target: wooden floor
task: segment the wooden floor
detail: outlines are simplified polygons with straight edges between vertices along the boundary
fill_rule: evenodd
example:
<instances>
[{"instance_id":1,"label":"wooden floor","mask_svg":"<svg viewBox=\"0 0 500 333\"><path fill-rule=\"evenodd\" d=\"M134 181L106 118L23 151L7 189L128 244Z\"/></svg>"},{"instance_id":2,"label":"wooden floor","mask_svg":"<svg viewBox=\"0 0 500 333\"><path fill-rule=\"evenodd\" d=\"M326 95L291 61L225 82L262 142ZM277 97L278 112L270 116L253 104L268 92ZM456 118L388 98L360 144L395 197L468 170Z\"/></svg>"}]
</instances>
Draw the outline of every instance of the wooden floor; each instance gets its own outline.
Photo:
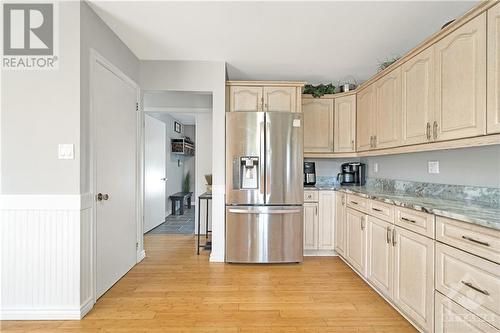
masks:
<instances>
[{"instance_id":1,"label":"wooden floor","mask_svg":"<svg viewBox=\"0 0 500 333\"><path fill-rule=\"evenodd\" d=\"M204 332L260 332L359 332L416 332L412 326L368 286L338 258L307 257L303 264L278 265L234 265L208 262L208 254L196 256L193 236L175 235L147 235L145 242L147 258L133 269L100 299L89 314L81 321L43 321L25 322L5 321L1 323L1 332Z\"/></svg>"}]
</instances>

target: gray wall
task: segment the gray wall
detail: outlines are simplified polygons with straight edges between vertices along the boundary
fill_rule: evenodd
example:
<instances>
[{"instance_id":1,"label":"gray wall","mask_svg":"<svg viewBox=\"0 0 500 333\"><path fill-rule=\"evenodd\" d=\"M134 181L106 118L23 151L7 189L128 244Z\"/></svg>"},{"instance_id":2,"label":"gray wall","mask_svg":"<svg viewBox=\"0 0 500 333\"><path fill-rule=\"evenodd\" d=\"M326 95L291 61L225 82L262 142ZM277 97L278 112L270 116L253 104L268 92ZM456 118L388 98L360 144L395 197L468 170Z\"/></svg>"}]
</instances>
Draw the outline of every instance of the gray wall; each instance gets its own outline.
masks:
<instances>
[{"instance_id":1,"label":"gray wall","mask_svg":"<svg viewBox=\"0 0 500 333\"><path fill-rule=\"evenodd\" d=\"M90 142L89 121L90 99L89 90L90 70L89 66L91 48L96 51L138 84L140 67L139 60L105 23L98 17L85 1L82 1L80 7L81 14L80 23L80 56L81 60L80 64L81 80L81 114L80 119L81 141L81 176L80 181L81 193L87 193L90 189L89 178L90 172L89 149Z\"/></svg>"},{"instance_id":2,"label":"gray wall","mask_svg":"<svg viewBox=\"0 0 500 333\"><path fill-rule=\"evenodd\" d=\"M369 178L383 178L447 184L479 186L490 187L500 187L500 145L437 151L363 158L360 160L367 164ZM428 174L428 161L439 161L440 167L440 174ZM378 163L378 171L376 174L373 169L374 163Z\"/></svg>"},{"instance_id":3,"label":"gray wall","mask_svg":"<svg viewBox=\"0 0 500 333\"><path fill-rule=\"evenodd\" d=\"M196 149L197 148L196 137L195 126L193 125L184 125L183 127L184 135L190 138L191 138L191 140L195 141L195 156L187 157L185 158L184 163L184 177L189 171L190 175L190 191L194 193L195 191L195 179L196 175L195 170ZM194 203L197 200L193 200Z\"/></svg>"},{"instance_id":4,"label":"gray wall","mask_svg":"<svg viewBox=\"0 0 500 333\"><path fill-rule=\"evenodd\" d=\"M2 71L1 112L0 127L1 139L1 194L78 194L79 190L80 100L80 83L79 79L80 63L79 34L80 6L78 2L62 1L59 5L59 70L48 70ZM75 160L59 160L57 154L58 143L69 143L75 145Z\"/></svg>"}]
</instances>

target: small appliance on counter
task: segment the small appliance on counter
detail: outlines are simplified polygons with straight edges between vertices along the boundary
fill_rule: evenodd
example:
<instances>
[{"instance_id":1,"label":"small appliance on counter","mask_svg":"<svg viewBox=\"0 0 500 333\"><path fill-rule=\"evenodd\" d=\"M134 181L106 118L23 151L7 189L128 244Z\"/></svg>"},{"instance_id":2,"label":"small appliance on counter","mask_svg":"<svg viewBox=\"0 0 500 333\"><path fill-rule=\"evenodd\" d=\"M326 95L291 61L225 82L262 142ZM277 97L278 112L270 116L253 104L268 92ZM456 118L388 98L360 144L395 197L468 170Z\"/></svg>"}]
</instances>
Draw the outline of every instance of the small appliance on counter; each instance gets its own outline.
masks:
<instances>
[{"instance_id":1,"label":"small appliance on counter","mask_svg":"<svg viewBox=\"0 0 500 333\"><path fill-rule=\"evenodd\" d=\"M341 185L345 186L346 185L350 185L361 186L365 184L366 169L366 165L362 163L358 162L350 162L341 164L341 172L337 175L337 179Z\"/></svg>"},{"instance_id":2,"label":"small appliance on counter","mask_svg":"<svg viewBox=\"0 0 500 333\"><path fill-rule=\"evenodd\" d=\"M314 186L316 183L315 162L304 162L304 186Z\"/></svg>"}]
</instances>

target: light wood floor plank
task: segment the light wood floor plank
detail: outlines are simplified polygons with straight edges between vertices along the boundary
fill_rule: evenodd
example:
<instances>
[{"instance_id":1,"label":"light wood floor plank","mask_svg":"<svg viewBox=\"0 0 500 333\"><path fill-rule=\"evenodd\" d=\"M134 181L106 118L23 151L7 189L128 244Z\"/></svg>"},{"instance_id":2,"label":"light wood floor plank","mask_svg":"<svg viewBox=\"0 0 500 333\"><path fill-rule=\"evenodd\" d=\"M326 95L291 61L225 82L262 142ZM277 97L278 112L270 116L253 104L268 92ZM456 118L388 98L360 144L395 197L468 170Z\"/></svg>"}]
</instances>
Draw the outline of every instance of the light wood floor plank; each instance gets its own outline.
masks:
<instances>
[{"instance_id":1,"label":"light wood floor plank","mask_svg":"<svg viewBox=\"0 0 500 333\"><path fill-rule=\"evenodd\" d=\"M100 299L89 314L81 321L0 321L0 332L36 332L41 333L80 332L94 332L99 333L118 332L235 333L392 333L417 332L412 326L338 258L306 257L304 264L266 265L234 265L208 262L208 253L196 256L194 238L190 236L172 235L147 235L145 239L147 258L133 269Z\"/></svg>"}]
</instances>

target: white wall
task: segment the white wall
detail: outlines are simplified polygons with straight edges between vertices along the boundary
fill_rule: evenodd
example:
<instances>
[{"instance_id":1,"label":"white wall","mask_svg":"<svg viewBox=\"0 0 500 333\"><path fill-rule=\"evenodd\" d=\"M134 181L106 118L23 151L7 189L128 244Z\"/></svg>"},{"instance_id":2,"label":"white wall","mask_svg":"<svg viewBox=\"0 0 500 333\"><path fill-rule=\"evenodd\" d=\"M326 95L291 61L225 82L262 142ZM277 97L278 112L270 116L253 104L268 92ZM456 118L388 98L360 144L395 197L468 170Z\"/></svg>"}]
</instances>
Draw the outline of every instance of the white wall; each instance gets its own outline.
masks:
<instances>
[{"instance_id":1,"label":"white wall","mask_svg":"<svg viewBox=\"0 0 500 333\"><path fill-rule=\"evenodd\" d=\"M212 153L213 195L212 203L213 207L212 215L213 227L211 261L224 261L225 222L225 203L224 199L225 187L225 85L226 74L224 62L220 61L159 61L141 61L140 82L142 90L162 90L213 92L212 139L214 146Z\"/></svg>"},{"instance_id":2,"label":"white wall","mask_svg":"<svg viewBox=\"0 0 500 333\"><path fill-rule=\"evenodd\" d=\"M197 151L195 151L195 156L187 157L184 160L184 178L189 171L190 177L190 191L195 193L195 188L196 184L195 180L196 176L195 169L195 161L197 157ZM183 125L184 135L190 138L195 142L195 150L197 150L196 134L196 130L195 125ZM210 157L209 163L211 167L211 154ZM196 200L193 200L193 203L196 204ZM211 122L210 124L210 130L211 128Z\"/></svg>"},{"instance_id":3,"label":"white wall","mask_svg":"<svg viewBox=\"0 0 500 333\"><path fill-rule=\"evenodd\" d=\"M60 2L59 7L59 43L60 47L59 62L59 70L36 70L2 71L1 116L1 183L0 194L78 194L80 173L80 136L79 132L80 122L80 53L79 4L74 2ZM70 143L75 145L75 160L58 160L57 153L59 143Z\"/></svg>"},{"instance_id":4,"label":"white wall","mask_svg":"<svg viewBox=\"0 0 500 333\"><path fill-rule=\"evenodd\" d=\"M426 152L363 158L360 160L367 164L369 178L384 178L424 182L491 187L500 187L500 145ZM440 174L428 174L428 161L439 161L440 165ZM378 163L379 170L376 174L373 170L374 163Z\"/></svg>"},{"instance_id":5,"label":"white wall","mask_svg":"<svg viewBox=\"0 0 500 333\"><path fill-rule=\"evenodd\" d=\"M213 118L211 113L200 113L196 115L196 153L195 168L197 183L196 181L195 198L207 191L206 184L205 175L209 174L213 174L212 167L213 146L212 141L213 136L212 129L212 122ZM207 204L206 200L202 200L200 207L196 208L200 210L200 215L201 219L200 224L200 232L205 235L206 229L206 218ZM209 201L208 211L209 215L208 219L209 229L212 224L212 215L211 202ZM198 217L196 214L195 219L195 232L198 232Z\"/></svg>"}]
</instances>

